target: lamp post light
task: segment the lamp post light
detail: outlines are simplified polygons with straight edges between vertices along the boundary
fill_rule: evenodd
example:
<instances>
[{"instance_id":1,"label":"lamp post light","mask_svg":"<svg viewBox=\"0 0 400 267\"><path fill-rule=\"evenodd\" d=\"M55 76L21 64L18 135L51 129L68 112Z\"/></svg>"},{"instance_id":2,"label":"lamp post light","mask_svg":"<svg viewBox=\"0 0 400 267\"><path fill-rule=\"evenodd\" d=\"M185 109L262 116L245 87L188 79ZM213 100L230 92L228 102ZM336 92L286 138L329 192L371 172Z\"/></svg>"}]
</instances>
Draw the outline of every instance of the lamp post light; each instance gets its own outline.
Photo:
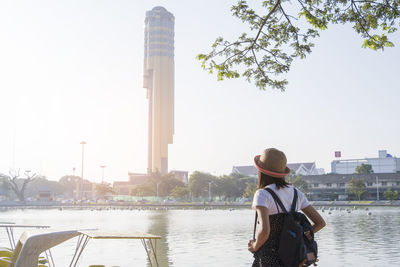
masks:
<instances>
[{"instance_id":1,"label":"lamp post light","mask_svg":"<svg viewBox=\"0 0 400 267\"><path fill-rule=\"evenodd\" d=\"M82 203L83 197L83 191L84 193L83 187L84 171L84 146L86 143L87 142L83 141L79 143L82 145L82 155L81 172L81 186L80 190L81 200Z\"/></svg>"},{"instance_id":2,"label":"lamp post light","mask_svg":"<svg viewBox=\"0 0 400 267\"><path fill-rule=\"evenodd\" d=\"M104 169L107 167L105 165L101 165L100 167L102 170L102 184L104 184Z\"/></svg>"},{"instance_id":3,"label":"lamp post light","mask_svg":"<svg viewBox=\"0 0 400 267\"><path fill-rule=\"evenodd\" d=\"M378 176L376 176L376 187L377 197L377 201L381 200L379 198L379 185L378 181L379 183Z\"/></svg>"}]
</instances>

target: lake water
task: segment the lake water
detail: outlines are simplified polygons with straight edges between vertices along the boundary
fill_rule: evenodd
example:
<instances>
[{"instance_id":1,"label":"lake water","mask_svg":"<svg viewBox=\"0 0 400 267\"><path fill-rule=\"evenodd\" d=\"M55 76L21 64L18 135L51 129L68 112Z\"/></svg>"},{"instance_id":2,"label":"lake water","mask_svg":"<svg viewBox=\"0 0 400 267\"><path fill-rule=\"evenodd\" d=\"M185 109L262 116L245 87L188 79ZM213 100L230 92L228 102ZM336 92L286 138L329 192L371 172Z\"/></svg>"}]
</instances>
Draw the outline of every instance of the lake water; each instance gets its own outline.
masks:
<instances>
[{"instance_id":1,"label":"lake water","mask_svg":"<svg viewBox=\"0 0 400 267\"><path fill-rule=\"evenodd\" d=\"M254 213L251 209L219 209L205 210L201 209L183 210L121 210L117 209L103 210L67 210L49 209L45 210L31 209L0 210L0 221L11 221L23 224L42 224L49 225L56 229L71 229L94 228L105 230L122 230L149 233L162 236L162 240L157 242L157 251L160 266L194 267L231 266L251 266L252 256L247 250L247 242L252 237ZM399 266L400 258L400 208L380 208L376 207L369 210L372 214L368 215L364 208L351 209L351 214L345 211L335 210L330 214L326 211L322 213L328 225L316 235L319 246L320 267L336 266ZM87 266L91 264L103 264L107 266L147 266L146 254L139 240L91 240L85 250L78 266ZM76 245L77 237L51 250L56 264L61 267L68 266ZM8 240L5 230L0 235L0 246L8 246ZM15 235L18 239L22 230L16 229Z\"/></svg>"}]
</instances>

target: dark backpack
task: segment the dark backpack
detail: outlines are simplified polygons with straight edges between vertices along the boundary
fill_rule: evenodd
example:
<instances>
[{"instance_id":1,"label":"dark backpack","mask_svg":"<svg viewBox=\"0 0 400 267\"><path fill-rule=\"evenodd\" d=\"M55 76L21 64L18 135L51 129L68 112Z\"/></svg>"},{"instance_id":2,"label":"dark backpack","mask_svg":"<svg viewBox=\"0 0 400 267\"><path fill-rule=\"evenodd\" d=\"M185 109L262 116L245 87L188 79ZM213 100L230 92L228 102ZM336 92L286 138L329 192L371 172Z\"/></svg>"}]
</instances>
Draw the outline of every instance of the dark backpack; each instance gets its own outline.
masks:
<instances>
[{"instance_id":1,"label":"dark backpack","mask_svg":"<svg viewBox=\"0 0 400 267\"><path fill-rule=\"evenodd\" d=\"M292 203L290 212L287 211L279 198L273 190L269 188L263 188L270 193L274 200L279 213L278 205L283 212L284 210L284 217L282 230L279 243L278 252L279 257L285 267L298 267L300 263L306 260L303 266L308 266L316 263L318 250L316 241L314 239L314 234L312 226L306 216L302 213L296 211L297 195L297 191L294 187L294 197ZM312 238L309 240L304 233L309 231Z\"/></svg>"}]
</instances>

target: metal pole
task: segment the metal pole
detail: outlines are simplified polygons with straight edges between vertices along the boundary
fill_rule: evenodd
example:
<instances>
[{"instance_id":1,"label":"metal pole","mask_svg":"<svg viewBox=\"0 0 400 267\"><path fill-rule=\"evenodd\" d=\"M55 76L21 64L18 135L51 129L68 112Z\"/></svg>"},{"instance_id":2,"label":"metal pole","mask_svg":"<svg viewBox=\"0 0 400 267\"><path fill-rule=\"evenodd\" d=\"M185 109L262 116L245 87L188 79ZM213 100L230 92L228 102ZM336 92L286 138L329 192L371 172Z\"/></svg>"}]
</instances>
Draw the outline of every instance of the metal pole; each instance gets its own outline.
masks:
<instances>
[{"instance_id":1,"label":"metal pole","mask_svg":"<svg viewBox=\"0 0 400 267\"><path fill-rule=\"evenodd\" d=\"M212 182L209 182L209 202L211 202L211 186Z\"/></svg>"},{"instance_id":2,"label":"metal pole","mask_svg":"<svg viewBox=\"0 0 400 267\"><path fill-rule=\"evenodd\" d=\"M376 185L377 197L377 201L381 200L379 198L379 187L378 180L378 176L376 176Z\"/></svg>"},{"instance_id":3,"label":"metal pole","mask_svg":"<svg viewBox=\"0 0 400 267\"><path fill-rule=\"evenodd\" d=\"M81 172L81 187L80 189L81 193L80 191L81 197L81 203L83 199L83 191L84 193L83 187L84 171L84 146L86 143L87 142L83 141L80 143L82 146L82 155Z\"/></svg>"},{"instance_id":4,"label":"metal pole","mask_svg":"<svg viewBox=\"0 0 400 267\"><path fill-rule=\"evenodd\" d=\"M104 170L106 166L104 165L99 166L102 168L102 185L104 182Z\"/></svg>"},{"instance_id":5,"label":"metal pole","mask_svg":"<svg viewBox=\"0 0 400 267\"><path fill-rule=\"evenodd\" d=\"M159 196L159 184L162 182L158 182L156 186L157 195L157 199Z\"/></svg>"},{"instance_id":6,"label":"metal pole","mask_svg":"<svg viewBox=\"0 0 400 267\"><path fill-rule=\"evenodd\" d=\"M73 195L74 199L74 203L76 202L78 198L79 186L79 180L76 180L74 177L75 185L75 193ZM74 167L72 168L73 174L73 176L75 176L75 172L76 168Z\"/></svg>"},{"instance_id":7,"label":"metal pole","mask_svg":"<svg viewBox=\"0 0 400 267\"><path fill-rule=\"evenodd\" d=\"M152 161L153 155L152 153L153 149L153 97L153 72L151 69L148 73L147 81L149 82L147 94L148 93L149 104L148 109L149 107L148 114L148 165L147 172L149 176L153 171Z\"/></svg>"}]
</instances>

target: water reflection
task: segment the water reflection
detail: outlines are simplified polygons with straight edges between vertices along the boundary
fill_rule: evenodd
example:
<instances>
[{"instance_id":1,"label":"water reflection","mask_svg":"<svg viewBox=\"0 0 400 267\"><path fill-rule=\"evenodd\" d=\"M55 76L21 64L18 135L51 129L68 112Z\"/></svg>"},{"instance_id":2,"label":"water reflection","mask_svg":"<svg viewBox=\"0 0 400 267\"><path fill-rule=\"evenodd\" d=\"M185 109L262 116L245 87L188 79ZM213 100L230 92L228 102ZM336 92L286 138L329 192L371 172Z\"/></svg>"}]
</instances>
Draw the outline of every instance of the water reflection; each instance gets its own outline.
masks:
<instances>
[{"instance_id":1,"label":"water reflection","mask_svg":"<svg viewBox=\"0 0 400 267\"><path fill-rule=\"evenodd\" d=\"M162 236L162 239L157 241L157 256L161 266L188 266L192 267L235 266L251 266L252 256L246 249L247 241L252 235L254 212L249 209L225 210L221 209L209 210L120 210L116 209L96 211L80 210L27 210L0 211L0 221L12 221L25 224L47 224L56 228L89 228L98 227L99 229L144 232ZM320 259L319 266L327 267L350 266L397 266L400 261L400 231L398 231L400 223L400 208L370 208L371 216L363 209L352 210L350 214L344 210L333 210L332 214L322 213L327 223L327 227L317 234ZM91 242L84 254L80 266L87 266L94 263L101 263L107 266L149 266L143 248L138 240L123 241L119 240L102 242ZM56 266L68 266L71 254L77 242L72 241L64 247L60 246L53 254L56 258ZM5 233L0 234L0 246L7 246L8 242ZM16 233L17 238L21 233Z\"/></svg>"},{"instance_id":2,"label":"water reflection","mask_svg":"<svg viewBox=\"0 0 400 267\"><path fill-rule=\"evenodd\" d=\"M318 239L320 246L321 263L326 263L329 265L320 264L324 266L335 266L334 263L338 266L392 266L397 264L400 259L399 250L400 252L400 234L396 227L399 223L400 217L397 209L377 208L372 208L370 216L365 209L357 209L348 214L346 211L338 211L330 215L325 216L328 226L318 235Z\"/></svg>"},{"instance_id":3,"label":"water reflection","mask_svg":"<svg viewBox=\"0 0 400 267\"><path fill-rule=\"evenodd\" d=\"M172 263L169 258L169 247L167 242L167 238L169 234L168 231L169 218L169 214L168 210L166 211L155 211L148 217L149 227L147 231L149 233L163 237L160 239L162 240L157 240L157 259L160 266L172 266ZM151 266L149 262L147 262L147 266Z\"/></svg>"}]
</instances>

